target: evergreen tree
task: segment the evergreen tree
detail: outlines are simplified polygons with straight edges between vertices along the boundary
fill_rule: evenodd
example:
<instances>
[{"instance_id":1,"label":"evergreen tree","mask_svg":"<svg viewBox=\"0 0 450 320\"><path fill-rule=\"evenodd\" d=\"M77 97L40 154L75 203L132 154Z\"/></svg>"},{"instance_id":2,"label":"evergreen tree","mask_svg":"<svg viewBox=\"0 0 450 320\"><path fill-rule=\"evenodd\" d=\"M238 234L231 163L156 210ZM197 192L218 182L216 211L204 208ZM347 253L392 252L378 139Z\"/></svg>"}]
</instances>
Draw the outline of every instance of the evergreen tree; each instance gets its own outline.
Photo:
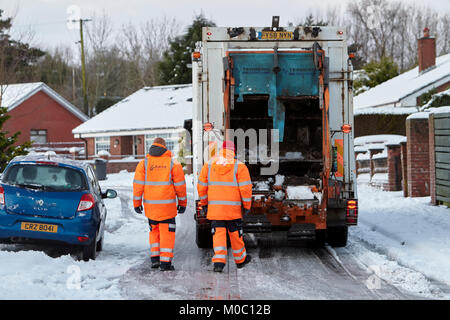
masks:
<instances>
[{"instance_id":1,"label":"evergreen tree","mask_svg":"<svg viewBox=\"0 0 450 320\"><path fill-rule=\"evenodd\" d=\"M17 132L12 135L8 137L8 132L4 132L2 129L4 123L11 117L7 113L7 108L0 108L0 172L3 172L6 166L15 156L24 155L28 153L26 149L31 147L31 142L28 141L21 145L15 146L15 142L16 143L21 132Z\"/></svg>"},{"instance_id":2,"label":"evergreen tree","mask_svg":"<svg viewBox=\"0 0 450 320\"><path fill-rule=\"evenodd\" d=\"M0 9L0 84L4 85L16 82L29 82L32 77L36 61L46 53L38 48L31 47L30 45L19 40L15 40L10 37L9 32L12 26L12 18L2 18L3 10Z\"/></svg>"},{"instance_id":3,"label":"evergreen tree","mask_svg":"<svg viewBox=\"0 0 450 320\"><path fill-rule=\"evenodd\" d=\"M163 85L176 84L184 84L192 82L192 71L187 65L191 63L191 55L195 48L195 43L202 40L202 27L215 26L215 23L207 19L201 14L194 18L193 23L189 26L187 31L184 35L176 37L176 38L170 41L170 49L163 54L163 59L159 64L159 83Z\"/></svg>"},{"instance_id":4,"label":"evergreen tree","mask_svg":"<svg viewBox=\"0 0 450 320\"><path fill-rule=\"evenodd\" d=\"M354 80L354 94L356 95L376 86L381 83L386 81L398 75L399 73L397 64L389 57L384 57L379 61L372 61L367 64L363 68L362 74Z\"/></svg>"}]
</instances>

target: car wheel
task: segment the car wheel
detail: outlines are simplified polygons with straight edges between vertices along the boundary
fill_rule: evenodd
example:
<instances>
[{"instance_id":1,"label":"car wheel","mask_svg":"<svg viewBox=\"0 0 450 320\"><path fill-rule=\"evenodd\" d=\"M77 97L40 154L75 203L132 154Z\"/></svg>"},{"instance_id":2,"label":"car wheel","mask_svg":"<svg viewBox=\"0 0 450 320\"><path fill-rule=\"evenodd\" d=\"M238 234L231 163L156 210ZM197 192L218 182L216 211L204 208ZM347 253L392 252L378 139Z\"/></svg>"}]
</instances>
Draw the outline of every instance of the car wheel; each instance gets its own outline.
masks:
<instances>
[{"instance_id":1,"label":"car wheel","mask_svg":"<svg viewBox=\"0 0 450 320\"><path fill-rule=\"evenodd\" d=\"M97 230L96 236L94 240L91 244L82 247L82 259L87 262L87 261L96 259L97 251L97 242L98 232Z\"/></svg>"},{"instance_id":2,"label":"car wheel","mask_svg":"<svg viewBox=\"0 0 450 320\"><path fill-rule=\"evenodd\" d=\"M102 237L97 243L96 248L97 252L99 252L103 250L103 244L104 236L102 236Z\"/></svg>"}]
</instances>

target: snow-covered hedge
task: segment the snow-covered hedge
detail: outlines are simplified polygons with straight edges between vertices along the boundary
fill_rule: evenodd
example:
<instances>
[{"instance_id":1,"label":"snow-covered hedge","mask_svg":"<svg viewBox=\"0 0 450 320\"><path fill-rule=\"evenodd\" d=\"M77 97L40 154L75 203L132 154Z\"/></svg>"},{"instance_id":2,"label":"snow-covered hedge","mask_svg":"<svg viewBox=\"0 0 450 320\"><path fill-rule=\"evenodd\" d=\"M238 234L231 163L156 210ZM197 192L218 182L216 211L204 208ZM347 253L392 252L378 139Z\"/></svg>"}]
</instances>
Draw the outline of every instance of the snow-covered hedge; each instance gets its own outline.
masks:
<instances>
[{"instance_id":1,"label":"snow-covered hedge","mask_svg":"<svg viewBox=\"0 0 450 320\"><path fill-rule=\"evenodd\" d=\"M450 88L446 90L432 95L431 99L424 105L420 108L420 112L431 108L435 108L445 106L450 106Z\"/></svg>"}]
</instances>

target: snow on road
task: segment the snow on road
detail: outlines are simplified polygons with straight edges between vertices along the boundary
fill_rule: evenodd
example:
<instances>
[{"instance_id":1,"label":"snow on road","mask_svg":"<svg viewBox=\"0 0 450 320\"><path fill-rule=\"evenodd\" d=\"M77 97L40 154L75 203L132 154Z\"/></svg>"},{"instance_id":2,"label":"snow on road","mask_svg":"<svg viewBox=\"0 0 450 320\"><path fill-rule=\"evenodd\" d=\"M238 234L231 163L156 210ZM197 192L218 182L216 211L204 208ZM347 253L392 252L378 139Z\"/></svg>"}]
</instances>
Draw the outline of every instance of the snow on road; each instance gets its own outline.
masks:
<instances>
[{"instance_id":1,"label":"snow on road","mask_svg":"<svg viewBox=\"0 0 450 320\"><path fill-rule=\"evenodd\" d=\"M245 268L239 271L230 263L226 273L217 275L211 271L210 259L212 252L198 249L194 241L195 234L192 203L184 216L177 217L177 237L175 251L176 272L163 273L148 268L148 225L144 216L137 215L132 208L132 173L109 174L107 181L101 181L102 189L113 188L119 192L119 198L105 201L108 209L104 248L95 261L86 262L74 260L74 255L52 249L26 245L0 245L0 299L163 299L167 298L202 299L220 298L229 299L301 299L305 298L330 299L355 298L366 299L383 298L402 299L414 297L440 299L450 299L450 271L449 267L450 247L450 212L449 208L429 206L429 198L403 198L399 192L386 192L360 185L359 190L360 224L350 229L349 245L345 248L330 248L320 249L281 247L269 248L249 244L248 250L256 259ZM192 196L192 176L187 176L187 186Z\"/></svg>"}]
</instances>

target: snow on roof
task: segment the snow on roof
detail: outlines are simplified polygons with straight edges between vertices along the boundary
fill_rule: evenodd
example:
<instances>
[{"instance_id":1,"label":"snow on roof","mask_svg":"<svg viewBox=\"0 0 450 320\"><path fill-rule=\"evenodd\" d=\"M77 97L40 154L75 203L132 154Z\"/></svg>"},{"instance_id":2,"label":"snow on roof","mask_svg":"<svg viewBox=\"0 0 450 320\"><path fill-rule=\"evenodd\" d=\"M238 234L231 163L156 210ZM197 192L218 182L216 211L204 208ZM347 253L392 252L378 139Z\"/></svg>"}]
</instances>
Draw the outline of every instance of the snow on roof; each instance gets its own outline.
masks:
<instances>
[{"instance_id":1,"label":"snow on roof","mask_svg":"<svg viewBox=\"0 0 450 320\"><path fill-rule=\"evenodd\" d=\"M355 152L360 152L364 153L367 152L367 148L363 146L355 146L354 149Z\"/></svg>"},{"instance_id":2,"label":"snow on roof","mask_svg":"<svg viewBox=\"0 0 450 320\"><path fill-rule=\"evenodd\" d=\"M369 149L371 144L382 144L386 145L391 144L398 144L403 141L405 137L401 135L393 135L386 134L382 135L374 135L364 136L358 137L354 139L354 145L357 146L364 146Z\"/></svg>"},{"instance_id":3,"label":"snow on roof","mask_svg":"<svg viewBox=\"0 0 450 320\"><path fill-rule=\"evenodd\" d=\"M372 159L383 159L388 157L388 154L386 149L383 149L383 151L379 153L373 155Z\"/></svg>"},{"instance_id":4,"label":"snow on roof","mask_svg":"<svg viewBox=\"0 0 450 320\"><path fill-rule=\"evenodd\" d=\"M421 112L417 112L413 114L412 114L406 118L407 120L410 119L428 119L431 113L432 114L437 114L446 113L450 113L450 106L441 106L443 107L438 107L426 109L425 110Z\"/></svg>"},{"instance_id":5,"label":"snow on roof","mask_svg":"<svg viewBox=\"0 0 450 320\"><path fill-rule=\"evenodd\" d=\"M428 109L431 111L429 112L435 114L444 113L450 113L450 106L443 106L441 107L434 108Z\"/></svg>"},{"instance_id":6,"label":"snow on roof","mask_svg":"<svg viewBox=\"0 0 450 320\"><path fill-rule=\"evenodd\" d=\"M392 115L408 115L416 112L420 110L418 107L388 107L384 106L386 107L375 107L359 108L354 110L354 114L355 116L360 115L381 114Z\"/></svg>"},{"instance_id":7,"label":"snow on roof","mask_svg":"<svg viewBox=\"0 0 450 320\"><path fill-rule=\"evenodd\" d=\"M184 127L184 120L192 119L192 84L187 84L183 85L179 85L152 87L145 87L137 91L71 131L75 134L83 134L105 132L112 132L134 130L141 130Z\"/></svg>"},{"instance_id":8,"label":"snow on roof","mask_svg":"<svg viewBox=\"0 0 450 320\"><path fill-rule=\"evenodd\" d=\"M418 67L414 68L380 84L373 88L354 97L354 107L355 111L358 109L379 106L393 105L409 95L438 81L446 78L450 79L450 53L436 58L436 64L435 68L419 74Z\"/></svg>"},{"instance_id":9,"label":"snow on roof","mask_svg":"<svg viewBox=\"0 0 450 320\"><path fill-rule=\"evenodd\" d=\"M370 153L366 152L365 153L361 153L357 155L356 160L360 160L358 161L365 160L370 160Z\"/></svg>"},{"instance_id":10,"label":"snow on roof","mask_svg":"<svg viewBox=\"0 0 450 320\"><path fill-rule=\"evenodd\" d=\"M430 114L430 112L419 112L412 114L406 118L406 120L415 119L428 119Z\"/></svg>"},{"instance_id":11,"label":"snow on roof","mask_svg":"<svg viewBox=\"0 0 450 320\"><path fill-rule=\"evenodd\" d=\"M1 103L1 107L7 108L8 111L10 111L19 105L27 99L36 93L42 90L56 101L61 105L80 119L80 120L85 121L89 119L88 117L60 95L44 83L42 82L35 82L33 83L24 83L16 84L0 85Z\"/></svg>"}]
</instances>

